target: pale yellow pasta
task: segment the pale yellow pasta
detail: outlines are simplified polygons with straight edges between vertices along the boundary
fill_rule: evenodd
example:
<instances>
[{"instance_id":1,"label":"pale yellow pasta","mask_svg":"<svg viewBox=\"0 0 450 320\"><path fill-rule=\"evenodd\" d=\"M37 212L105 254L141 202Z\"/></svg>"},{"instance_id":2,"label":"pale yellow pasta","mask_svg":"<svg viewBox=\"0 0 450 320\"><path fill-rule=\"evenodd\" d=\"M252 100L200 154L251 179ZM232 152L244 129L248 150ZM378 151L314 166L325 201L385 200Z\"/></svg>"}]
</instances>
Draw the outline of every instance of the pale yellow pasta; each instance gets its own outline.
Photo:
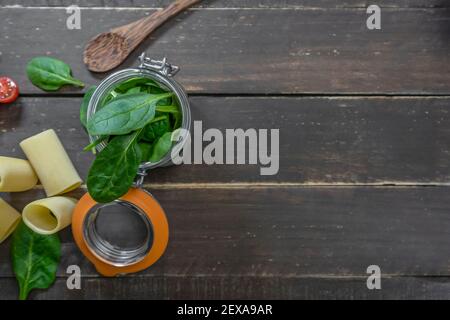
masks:
<instances>
[{"instance_id":1,"label":"pale yellow pasta","mask_svg":"<svg viewBox=\"0 0 450 320\"><path fill-rule=\"evenodd\" d=\"M37 183L37 177L33 169L28 161L20 159L0 156L0 192L16 192L25 191L33 188Z\"/></svg>"},{"instance_id":2,"label":"pale yellow pasta","mask_svg":"<svg viewBox=\"0 0 450 320\"><path fill-rule=\"evenodd\" d=\"M77 188L81 185L82 181L54 130L48 130L22 141L20 145L34 169L46 192L49 197L62 194L68 192Z\"/></svg>"},{"instance_id":3,"label":"pale yellow pasta","mask_svg":"<svg viewBox=\"0 0 450 320\"><path fill-rule=\"evenodd\" d=\"M19 223L21 218L20 214L12 207L5 201L0 197L0 243L2 243L15 229Z\"/></svg>"},{"instance_id":4,"label":"pale yellow pasta","mask_svg":"<svg viewBox=\"0 0 450 320\"><path fill-rule=\"evenodd\" d=\"M48 235L53 234L63 229L71 224L72 214L78 200L72 198L59 196L57 197L53 197L37 200L29 204L23 209L22 216L24 223L32 230L40 234Z\"/></svg>"}]
</instances>

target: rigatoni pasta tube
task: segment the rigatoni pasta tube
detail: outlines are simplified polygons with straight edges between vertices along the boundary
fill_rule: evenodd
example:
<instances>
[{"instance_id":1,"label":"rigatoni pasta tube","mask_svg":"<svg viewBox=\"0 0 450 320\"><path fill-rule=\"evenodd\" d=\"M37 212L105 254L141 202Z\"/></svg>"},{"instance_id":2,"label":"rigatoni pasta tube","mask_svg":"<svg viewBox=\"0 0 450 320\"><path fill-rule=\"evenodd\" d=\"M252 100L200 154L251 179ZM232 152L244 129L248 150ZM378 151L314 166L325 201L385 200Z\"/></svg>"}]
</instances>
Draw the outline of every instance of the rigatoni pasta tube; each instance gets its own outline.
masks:
<instances>
[{"instance_id":1,"label":"rigatoni pasta tube","mask_svg":"<svg viewBox=\"0 0 450 320\"><path fill-rule=\"evenodd\" d=\"M12 207L5 201L0 197L0 243L2 243L15 229L19 223L21 218L20 214Z\"/></svg>"},{"instance_id":2,"label":"rigatoni pasta tube","mask_svg":"<svg viewBox=\"0 0 450 320\"><path fill-rule=\"evenodd\" d=\"M23 209L22 216L24 223L32 230L40 234L48 235L53 234L63 229L71 224L72 217L72 213L77 203L77 200L72 198L59 196L57 197L53 197L37 200L29 204Z\"/></svg>"},{"instance_id":3,"label":"rigatoni pasta tube","mask_svg":"<svg viewBox=\"0 0 450 320\"><path fill-rule=\"evenodd\" d=\"M33 169L28 161L20 159L0 156L0 192L19 192L28 190L33 188L37 183L37 177Z\"/></svg>"},{"instance_id":4,"label":"rigatoni pasta tube","mask_svg":"<svg viewBox=\"0 0 450 320\"><path fill-rule=\"evenodd\" d=\"M54 130L48 130L31 137L21 142L20 145L30 162L38 176L45 190L48 197L62 194L73 190L77 188L81 185L82 181Z\"/></svg>"}]
</instances>

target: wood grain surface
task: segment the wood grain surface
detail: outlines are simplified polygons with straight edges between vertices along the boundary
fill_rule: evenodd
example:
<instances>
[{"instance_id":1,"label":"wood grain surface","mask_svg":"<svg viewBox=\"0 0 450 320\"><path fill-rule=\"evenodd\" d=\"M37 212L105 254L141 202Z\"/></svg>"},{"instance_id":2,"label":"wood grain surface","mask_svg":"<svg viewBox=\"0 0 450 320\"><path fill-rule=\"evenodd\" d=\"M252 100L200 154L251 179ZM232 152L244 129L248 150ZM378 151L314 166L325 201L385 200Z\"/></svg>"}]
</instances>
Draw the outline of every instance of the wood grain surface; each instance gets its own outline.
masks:
<instances>
[{"instance_id":1,"label":"wood grain surface","mask_svg":"<svg viewBox=\"0 0 450 320\"><path fill-rule=\"evenodd\" d=\"M280 129L279 173L272 176L260 176L261 165L189 165L154 170L147 179L147 183L249 183L348 184L447 184L450 176L449 154L450 134L449 97L269 97L265 98L237 97L190 97L193 120L202 122L203 129L216 128L225 134L225 129ZM54 128L60 136L69 154L83 177L86 177L93 155L81 150L90 142L78 119L81 98L22 98L16 104L0 108L0 141L3 155L24 157L17 144L24 139L45 129Z\"/></svg>"},{"instance_id":2,"label":"wood grain surface","mask_svg":"<svg viewBox=\"0 0 450 320\"><path fill-rule=\"evenodd\" d=\"M204 290L213 290L223 297L233 298L232 283L241 277L247 280L248 287L241 287L237 297L254 298L258 297L273 298L287 297L287 293L280 291L276 284L295 279L286 289L298 282L306 281L312 284L317 277L323 285L338 286L334 281L339 280L339 290L357 291L346 298L357 298L369 295L366 285L366 268L373 264L378 264L387 278L393 278L404 286L399 278L430 277L429 281L436 277L442 282L449 274L450 219L448 215L450 201L447 188L375 188L371 187L311 188L290 187L286 188L257 188L229 189L225 187L213 189L149 189L166 210L171 230L170 243L165 255L157 264L136 276L148 278L161 277L179 285L190 283L189 287L182 287L180 295L195 294L195 282L205 281ZM89 291L89 279L98 277L97 273L81 254L73 243L69 229L61 233L63 245L62 261L57 275L64 278L67 265L76 264L81 267L87 288L78 294L91 296L96 294ZM151 298L147 286L154 286L142 280L145 290L141 293L140 286L127 287L128 283L137 283L130 280L120 280L112 285L115 279L93 282L106 286L101 289L107 291L110 286L123 286L119 293L105 293L97 297L127 297L123 292L143 298ZM5 287L12 286L11 281L2 279L12 277L7 244L0 246L0 283L5 283ZM44 195L42 189L20 194L2 195L19 210L31 200ZM71 294L65 287L65 282L61 281L46 294L51 295L61 291ZM301 287L290 293L290 298L303 298L305 288ZM175 285L166 292L159 290L154 294L169 298L174 294ZM5 298L14 298L13 289L7 293L2 289L0 294ZM378 295L395 295L396 291L391 292L385 287ZM268 290L263 296L258 295L260 286L267 286ZM113 220L109 223L119 231L120 227ZM81 190L71 195L78 196L82 194ZM313 294L321 295L320 290Z\"/></svg>"},{"instance_id":3,"label":"wood grain surface","mask_svg":"<svg viewBox=\"0 0 450 320\"><path fill-rule=\"evenodd\" d=\"M329 94L372 93L395 94L448 94L450 90L450 47L449 40L450 12L448 8L387 8L383 10L383 26L381 31L371 31L366 28L367 15L364 8L322 8L272 9L232 8L221 10L196 9L183 13L160 28L151 36L128 58L123 66L135 66L140 52L145 51L151 56L157 58L168 57L169 61L181 66L182 70L177 77L190 93L225 94ZM25 8L7 7L0 10L0 27L2 38L0 62L2 66L2 72L14 76L22 89L22 93L43 93L28 82L24 72L27 61L37 55L47 55L62 58L72 66L74 75L90 85L104 76L89 73L82 62L82 53L86 42L96 34L130 22L149 14L152 10L104 9L100 8L82 10L82 30L67 30L65 23L68 16L64 8ZM79 93L78 89L66 88L65 93Z\"/></svg>"},{"instance_id":4,"label":"wood grain surface","mask_svg":"<svg viewBox=\"0 0 450 320\"><path fill-rule=\"evenodd\" d=\"M271 8L296 9L308 7L321 8L325 9L330 8L366 8L370 4L364 0L346 0L340 1L318 0L204 0L196 7L215 8ZM129 7L158 8L169 5L174 0L2 0L1 5L6 6L18 5L26 7L52 7L76 5L83 7L104 7L108 8L123 7ZM436 8L449 7L450 5L447 0L378 0L377 4L382 7L403 8Z\"/></svg>"},{"instance_id":5,"label":"wood grain surface","mask_svg":"<svg viewBox=\"0 0 450 320\"><path fill-rule=\"evenodd\" d=\"M83 278L83 290L66 290L66 278L57 278L55 285L48 291L35 291L30 294L30 299L50 299L54 300L69 299L86 299L90 300L107 299L124 299L128 300L137 299L181 299L185 300L236 299L308 299L319 300L328 299L332 300L349 299L395 299L419 299L440 300L449 299L450 286L447 278L434 277L387 277L383 282L383 289L376 291L367 290L365 283L366 278L338 277L313 278L291 277L244 277L196 276L192 277L163 275L152 277L130 277L110 279L102 278ZM0 281L2 288L0 295L1 299L13 299L17 293L15 279L3 277Z\"/></svg>"},{"instance_id":6,"label":"wood grain surface","mask_svg":"<svg viewBox=\"0 0 450 320\"><path fill-rule=\"evenodd\" d=\"M174 2L160 10L154 11L148 16L122 26L117 27L108 32L104 32L96 36L89 41L85 48L83 60L89 70L95 72L104 72L112 70L122 64L128 55L145 39L155 30L164 23L188 8L199 2L199 0L181 0Z\"/></svg>"}]
</instances>

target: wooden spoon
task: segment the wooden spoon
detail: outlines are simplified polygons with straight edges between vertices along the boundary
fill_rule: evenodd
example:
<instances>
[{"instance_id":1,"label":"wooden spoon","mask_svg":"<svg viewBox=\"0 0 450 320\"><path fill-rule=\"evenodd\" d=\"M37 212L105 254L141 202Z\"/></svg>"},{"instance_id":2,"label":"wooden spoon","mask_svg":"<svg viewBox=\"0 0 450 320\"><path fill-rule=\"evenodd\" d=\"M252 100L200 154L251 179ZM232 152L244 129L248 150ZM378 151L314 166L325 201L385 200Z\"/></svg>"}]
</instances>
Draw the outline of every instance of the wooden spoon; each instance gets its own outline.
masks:
<instances>
[{"instance_id":1,"label":"wooden spoon","mask_svg":"<svg viewBox=\"0 0 450 320\"><path fill-rule=\"evenodd\" d=\"M137 46L153 31L167 20L172 17L191 6L202 0L177 0L162 10L157 11L151 15L126 25L113 29L108 32L100 34L90 40L84 50L84 62L90 71L97 72L106 72L120 65Z\"/></svg>"}]
</instances>

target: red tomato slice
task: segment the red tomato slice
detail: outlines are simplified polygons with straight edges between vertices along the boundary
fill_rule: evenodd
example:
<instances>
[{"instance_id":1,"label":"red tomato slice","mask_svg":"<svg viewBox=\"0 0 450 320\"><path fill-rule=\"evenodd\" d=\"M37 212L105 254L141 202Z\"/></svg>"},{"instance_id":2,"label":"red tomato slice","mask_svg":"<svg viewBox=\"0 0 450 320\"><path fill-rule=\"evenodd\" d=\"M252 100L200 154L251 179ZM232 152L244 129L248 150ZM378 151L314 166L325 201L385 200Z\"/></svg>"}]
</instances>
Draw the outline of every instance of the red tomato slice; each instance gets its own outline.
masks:
<instances>
[{"instance_id":1,"label":"red tomato slice","mask_svg":"<svg viewBox=\"0 0 450 320\"><path fill-rule=\"evenodd\" d=\"M0 77L0 103L6 103L4 104L10 103L16 100L19 95L19 89L16 83L11 79L7 77Z\"/></svg>"}]
</instances>

